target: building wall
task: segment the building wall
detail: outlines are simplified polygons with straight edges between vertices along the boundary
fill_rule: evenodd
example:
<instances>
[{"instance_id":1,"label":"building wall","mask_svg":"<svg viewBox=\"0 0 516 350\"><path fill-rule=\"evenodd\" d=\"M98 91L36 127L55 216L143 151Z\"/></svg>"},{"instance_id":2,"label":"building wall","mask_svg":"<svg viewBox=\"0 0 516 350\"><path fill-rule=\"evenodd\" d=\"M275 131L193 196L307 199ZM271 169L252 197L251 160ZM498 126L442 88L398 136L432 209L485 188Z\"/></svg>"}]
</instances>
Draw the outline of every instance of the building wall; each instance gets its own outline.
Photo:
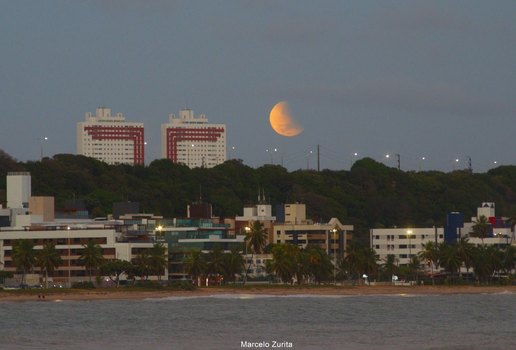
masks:
<instances>
[{"instance_id":1,"label":"building wall","mask_svg":"<svg viewBox=\"0 0 516 350\"><path fill-rule=\"evenodd\" d=\"M98 107L94 116L90 113L86 113L85 122L81 122L77 123L77 154L95 158L110 164L124 164L139 165L144 164L144 127L143 123L127 122L121 113L112 116L110 108Z\"/></svg>"},{"instance_id":2,"label":"building wall","mask_svg":"<svg viewBox=\"0 0 516 350\"><path fill-rule=\"evenodd\" d=\"M29 197L31 196L31 176L29 172L9 172L6 179L7 199L7 207L15 209L16 208L28 208Z\"/></svg>"},{"instance_id":3,"label":"building wall","mask_svg":"<svg viewBox=\"0 0 516 350\"><path fill-rule=\"evenodd\" d=\"M54 212L55 214L55 208L54 197L46 196L31 196L29 199L29 211L31 215L41 215L44 222L49 222L54 221L55 217Z\"/></svg>"},{"instance_id":4,"label":"building wall","mask_svg":"<svg viewBox=\"0 0 516 350\"><path fill-rule=\"evenodd\" d=\"M295 204L285 204L284 207L285 223L301 223L305 221L306 221L306 205L297 203Z\"/></svg>"},{"instance_id":5,"label":"building wall","mask_svg":"<svg viewBox=\"0 0 516 350\"><path fill-rule=\"evenodd\" d=\"M226 126L223 124L208 124L208 119L203 115L194 118L193 110L187 109L182 109L179 114L179 119L170 114L169 123L161 125L162 154L162 158L166 158L171 160L175 163L183 163L191 168L196 167L202 167L211 168L226 161Z\"/></svg>"},{"instance_id":6,"label":"building wall","mask_svg":"<svg viewBox=\"0 0 516 350\"><path fill-rule=\"evenodd\" d=\"M423 250L423 245L430 241L441 243L444 239L444 232L443 228L429 227L431 228L409 228L370 229L370 237L371 247L375 250L379 257L380 261L385 261L387 255L391 254L395 255L400 265L404 264L408 264L410 260L410 256L414 256ZM412 233L408 234L409 229Z\"/></svg>"},{"instance_id":7,"label":"building wall","mask_svg":"<svg viewBox=\"0 0 516 350\"><path fill-rule=\"evenodd\" d=\"M313 224L309 223L301 224L296 224L278 223L274 225L274 243L288 243L297 245L302 248L306 248L307 245L316 245L324 249L330 255L344 256L346 246L347 242L350 238L350 234L353 230L353 225L342 225L336 218L325 224Z\"/></svg>"}]
</instances>

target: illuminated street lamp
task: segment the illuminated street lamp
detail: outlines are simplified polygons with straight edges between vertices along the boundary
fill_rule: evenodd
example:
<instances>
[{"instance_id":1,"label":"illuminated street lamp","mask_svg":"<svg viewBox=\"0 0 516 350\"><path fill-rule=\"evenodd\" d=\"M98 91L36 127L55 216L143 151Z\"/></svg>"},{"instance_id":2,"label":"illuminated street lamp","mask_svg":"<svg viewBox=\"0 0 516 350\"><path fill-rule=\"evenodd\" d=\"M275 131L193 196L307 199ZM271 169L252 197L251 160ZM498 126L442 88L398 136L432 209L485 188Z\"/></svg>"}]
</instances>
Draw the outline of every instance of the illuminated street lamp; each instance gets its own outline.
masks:
<instances>
[{"instance_id":1,"label":"illuminated street lamp","mask_svg":"<svg viewBox=\"0 0 516 350\"><path fill-rule=\"evenodd\" d=\"M158 232L159 238L161 241L162 235L163 226L162 225L158 225L156 228L157 233Z\"/></svg>"},{"instance_id":2,"label":"illuminated street lamp","mask_svg":"<svg viewBox=\"0 0 516 350\"><path fill-rule=\"evenodd\" d=\"M43 150L44 146L44 142L48 140L48 137L43 137L41 138L40 149L40 160L43 160L44 152Z\"/></svg>"}]
</instances>

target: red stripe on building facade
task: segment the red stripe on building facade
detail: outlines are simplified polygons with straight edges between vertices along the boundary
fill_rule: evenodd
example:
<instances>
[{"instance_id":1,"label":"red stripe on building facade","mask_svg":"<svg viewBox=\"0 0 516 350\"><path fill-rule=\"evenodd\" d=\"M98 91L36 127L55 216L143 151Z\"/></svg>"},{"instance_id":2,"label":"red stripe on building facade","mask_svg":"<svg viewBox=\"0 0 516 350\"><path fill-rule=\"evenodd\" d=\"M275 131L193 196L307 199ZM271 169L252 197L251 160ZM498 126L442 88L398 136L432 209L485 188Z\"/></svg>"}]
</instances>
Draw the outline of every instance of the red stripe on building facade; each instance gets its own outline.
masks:
<instances>
[{"instance_id":1,"label":"red stripe on building facade","mask_svg":"<svg viewBox=\"0 0 516 350\"><path fill-rule=\"evenodd\" d=\"M182 128L172 127L166 129L166 152L167 158L172 160L175 164L177 161L177 146L178 142L185 141L198 141L211 142L215 143L221 136L224 132L224 128L220 127L209 127L201 129L197 128Z\"/></svg>"},{"instance_id":2,"label":"red stripe on building facade","mask_svg":"<svg viewBox=\"0 0 516 350\"><path fill-rule=\"evenodd\" d=\"M133 141L133 160L135 165L144 165L144 127L135 127L131 126L119 127L95 126L86 126L84 129L93 140L124 140Z\"/></svg>"}]
</instances>

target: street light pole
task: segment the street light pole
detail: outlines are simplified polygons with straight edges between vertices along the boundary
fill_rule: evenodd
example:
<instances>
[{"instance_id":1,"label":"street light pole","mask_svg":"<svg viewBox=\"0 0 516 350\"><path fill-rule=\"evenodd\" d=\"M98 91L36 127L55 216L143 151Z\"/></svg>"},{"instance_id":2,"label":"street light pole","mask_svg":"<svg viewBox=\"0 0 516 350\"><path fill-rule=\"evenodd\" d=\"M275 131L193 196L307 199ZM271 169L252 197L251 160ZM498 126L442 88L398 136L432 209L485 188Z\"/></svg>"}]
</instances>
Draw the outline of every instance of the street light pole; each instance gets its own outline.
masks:
<instances>
[{"instance_id":1,"label":"street light pole","mask_svg":"<svg viewBox=\"0 0 516 350\"><path fill-rule=\"evenodd\" d=\"M41 142L40 147L41 145L40 154L40 159L42 162L44 154L43 148L44 146L44 141L47 141L48 139L48 137L43 137L42 139L41 137Z\"/></svg>"},{"instance_id":2,"label":"street light pole","mask_svg":"<svg viewBox=\"0 0 516 350\"><path fill-rule=\"evenodd\" d=\"M337 230L335 227L332 231L333 233L333 245L334 243L333 252L333 273L334 285L336 285L336 254L335 241L336 241L335 237Z\"/></svg>"},{"instance_id":3,"label":"street light pole","mask_svg":"<svg viewBox=\"0 0 516 350\"><path fill-rule=\"evenodd\" d=\"M411 250L411 240L412 230L407 230L407 235L409 239L409 262L410 264L411 255L412 257Z\"/></svg>"}]
</instances>

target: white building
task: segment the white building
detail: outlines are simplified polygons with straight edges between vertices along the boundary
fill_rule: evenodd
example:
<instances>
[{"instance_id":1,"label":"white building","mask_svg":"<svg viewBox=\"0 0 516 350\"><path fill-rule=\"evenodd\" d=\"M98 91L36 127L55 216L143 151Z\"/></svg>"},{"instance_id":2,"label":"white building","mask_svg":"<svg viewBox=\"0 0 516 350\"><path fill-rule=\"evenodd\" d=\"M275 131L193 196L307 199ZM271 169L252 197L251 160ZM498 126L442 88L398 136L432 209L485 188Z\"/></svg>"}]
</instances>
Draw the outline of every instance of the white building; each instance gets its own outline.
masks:
<instances>
[{"instance_id":1,"label":"white building","mask_svg":"<svg viewBox=\"0 0 516 350\"><path fill-rule=\"evenodd\" d=\"M370 229L370 237L371 247L375 250L379 257L381 264L387 257L387 255L394 255L400 265L408 264L411 256L415 256L423 250L423 245L431 241L438 243L444 241L444 232L443 228L431 227L429 228L402 228Z\"/></svg>"},{"instance_id":2,"label":"white building","mask_svg":"<svg viewBox=\"0 0 516 350\"><path fill-rule=\"evenodd\" d=\"M144 165L144 127L143 123L135 122L126 122L121 112L111 116L111 109L103 107L96 108L96 116L91 113L86 113L84 122L77 123L77 154L95 158L110 164L119 164Z\"/></svg>"},{"instance_id":3,"label":"white building","mask_svg":"<svg viewBox=\"0 0 516 350\"><path fill-rule=\"evenodd\" d=\"M191 168L198 167L202 167L211 168L226 161L226 128L225 124L209 124L206 116L202 115L195 117L193 111L189 109L181 109L177 118L172 113L169 117L169 123L161 125L161 140L162 144L161 151L162 158L166 158L171 160L175 163L183 163Z\"/></svg>"}]
</instances>

